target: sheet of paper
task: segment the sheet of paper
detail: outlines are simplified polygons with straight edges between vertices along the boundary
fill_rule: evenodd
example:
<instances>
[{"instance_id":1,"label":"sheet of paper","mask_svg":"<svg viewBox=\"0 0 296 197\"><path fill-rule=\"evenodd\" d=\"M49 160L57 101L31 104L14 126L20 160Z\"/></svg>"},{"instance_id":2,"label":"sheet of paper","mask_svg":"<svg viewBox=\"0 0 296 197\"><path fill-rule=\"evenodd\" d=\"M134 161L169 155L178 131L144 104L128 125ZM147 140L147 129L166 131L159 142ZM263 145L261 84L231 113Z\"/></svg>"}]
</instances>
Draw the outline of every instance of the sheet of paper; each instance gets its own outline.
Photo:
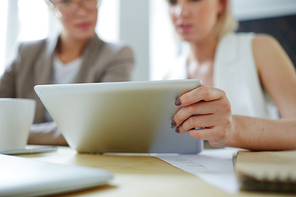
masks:
<instances>
[{"instance_id":1,"label":"sheet of paper","mask_svg":"<svg viewBox=\"0 0 296 197\"><path fill-rule=\"evenodd\" d=\"M221 189L229 193L234 194L239 191L239 186L234 172L233 165L232 156L237 153L237 149L228 148L224 149L205 150L201 153L197 155L184 155L162 156L156 156L166 162L187 172L199 177L208 183Z\"/></svg>"}]
</instances>

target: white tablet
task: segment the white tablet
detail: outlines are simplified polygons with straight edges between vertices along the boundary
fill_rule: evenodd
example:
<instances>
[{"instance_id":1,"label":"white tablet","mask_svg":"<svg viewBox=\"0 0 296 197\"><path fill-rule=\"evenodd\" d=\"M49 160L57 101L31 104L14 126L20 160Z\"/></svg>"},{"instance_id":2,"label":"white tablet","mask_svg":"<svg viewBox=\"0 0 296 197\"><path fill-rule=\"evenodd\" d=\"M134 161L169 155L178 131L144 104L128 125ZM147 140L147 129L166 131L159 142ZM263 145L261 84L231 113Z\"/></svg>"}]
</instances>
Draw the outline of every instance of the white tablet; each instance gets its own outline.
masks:
<instances>
[{"instance_id":1,"label":"white tablet","mask_svg":"<svg viewBox=\"0 0 296 197\"><path fill-rule=\"evenodd\" d=\"M32 159L3 155L0 154L0 196L47 196L69 192L77 191L108 184L109 180L113 179L113 174L106 170L95 168L86 167L71 165L67 165L48 163L43 162Z\"/></svg>"},{"instance_id":2,"label":"white tablet","mask_svg":"<svg viewBox=\"0 0 296 197\"><path fill-rule=\"evenodd\" d=\"M80 152L87 152L104 153L108 152L141 153L169 153L192 154L199 153L203 148L203 141L194 139L186 133L182 135L175 133L175 129L171 127L171 122L174 115L178 109L174 104L177 97L183 93L198 87L202 85L201 81L196 79L190 80L172 80L162 81L128 82L96 83L56 85L41 85L35 86L35 90L43 103L61 130L65 138L70 146Z\"/></svg>"},{"instance_id":3,"label":"white tablet","mask_svg":"<svg viewBox=\"0 0 296 197\"><path fill-rule=\"evenodd\" d=\"M57 151L57 147L55 146L39 146L35 147L22 149L6 150L0 150L0 154L10 155L14 155L31 154L37 154L50 152Z\"/></svg>"}]
</instances>

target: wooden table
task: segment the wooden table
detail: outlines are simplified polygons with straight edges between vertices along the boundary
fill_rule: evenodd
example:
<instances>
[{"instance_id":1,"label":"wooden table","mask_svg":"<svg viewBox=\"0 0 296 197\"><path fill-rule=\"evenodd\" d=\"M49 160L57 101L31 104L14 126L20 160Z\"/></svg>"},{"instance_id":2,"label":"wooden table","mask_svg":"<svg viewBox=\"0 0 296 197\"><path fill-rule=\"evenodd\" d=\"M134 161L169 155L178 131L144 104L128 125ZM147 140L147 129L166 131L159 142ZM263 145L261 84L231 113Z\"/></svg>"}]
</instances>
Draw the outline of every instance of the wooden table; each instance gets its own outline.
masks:
<instances>
[{"instance_id":1,"label":"wooden table","mask_svg":"<svg viewBox=\"0 0 296 197\"><path fill-rule=\"evenodd\" d=\"M156 197L160 196L165 197L167 196L172 197L184 197L197 196L201 197L206 196L220 197L227 196L248 196L252 197L257 196L293 196L290 195L263 193L240 191L237 195L232 195L221 190L213 186L208 184L199 178L193 175L187 173L155 157L143 155L143 156L102 155L94 154L79 154L68 147L59 147L57 152L38 154L23 155L22 157L30 158L46 162L71 165L78 165L105 169L114 173L114 178L109 185L95 188L78 192L65 194L59 196L78 196L123 197L127 196L130 197L134 196L145 197Z\"/></svg>"}]
</instances>

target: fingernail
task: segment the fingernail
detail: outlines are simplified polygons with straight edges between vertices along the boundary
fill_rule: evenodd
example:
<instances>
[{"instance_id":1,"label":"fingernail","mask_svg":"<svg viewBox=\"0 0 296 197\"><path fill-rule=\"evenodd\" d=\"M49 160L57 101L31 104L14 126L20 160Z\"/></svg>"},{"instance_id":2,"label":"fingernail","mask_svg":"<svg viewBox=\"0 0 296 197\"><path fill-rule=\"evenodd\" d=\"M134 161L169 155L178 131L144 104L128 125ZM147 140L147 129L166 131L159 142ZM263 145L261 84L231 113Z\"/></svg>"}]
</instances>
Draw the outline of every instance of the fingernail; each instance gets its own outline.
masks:
<instances>
[{"instance_id":1,"label":"fingernail","mask_svg":"<svg viewBox=\"0 0 296 197\"><path fill-rule=\"evenodd\" d=\"M172 119L171 125L174 127L177 125L175 121L173 120Z\"/></svg>"},{"instance_id":2,"label":"fingernail","mask_svg":"<svg viewBox=\"0 0 296 197\"><path fill-rule=\"evenodd\" d=\"M178 126L175 130L176 133L180 133L179 127Z\"/></svg>"},{"instance_id":3,"label":"fingernail","mask_svg":"<svg viewBox=\"0 0 296 197\"><path fill-rule=\"evenodd\" d=\"M180 106L181 105L181 101L179 97L175 102L176 107L177 106Z\"/></svg>"}]
</instances>

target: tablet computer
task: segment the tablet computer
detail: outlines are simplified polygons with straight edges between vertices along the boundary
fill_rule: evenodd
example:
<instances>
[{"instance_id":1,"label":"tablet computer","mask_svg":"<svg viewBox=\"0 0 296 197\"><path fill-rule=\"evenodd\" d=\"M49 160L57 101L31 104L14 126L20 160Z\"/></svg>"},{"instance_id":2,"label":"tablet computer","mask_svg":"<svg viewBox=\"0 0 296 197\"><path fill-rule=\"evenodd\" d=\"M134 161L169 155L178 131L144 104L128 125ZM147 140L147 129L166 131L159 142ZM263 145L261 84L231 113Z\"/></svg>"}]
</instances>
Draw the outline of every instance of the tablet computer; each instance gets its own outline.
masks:
<instances>
[{"instance_id":1,"label":"tablet computer","mask_svg":"<svg viewBox=\"0 0 296 197\"><path fill-rule=\"evenodd\" d=\"M92 188L105 185L113 178L113 174L107 170L80 166L49 163L39 161L32 159L3 155L0 154L0 196L49 196Z\"/></svg>"},{"instance_id":2,"label":"tablet computer","mask_svg":"<svg viewBox=\"0 0 296 197\"><path fill-rule=\"evenodd\" d=\"M0 154L10 155L14 155L31 154L39 154L44 153L57 151L57 147L55 146L39 146L35 147L30 147L23 149L4 150L0 150Z\"/></svg>"},{"instance_id":3,"label":"tablet computer","mask_svg":"<svg viewBox=\"0 0 296 197\"><path fill-rule=\"evenodd\" d=\"M201 86L202 82L196 78L189 80L177 80L155 81L131 82L91 83L56 85L41 85L35 86L35 90L38 95L52 117L59 127L69 145L79 152L85 152L104 153L108 152L129 153L168 153L195 154L200 152L203 148L203 141L192 138L188 133L182 135L175 133L175 128L171 128L171 121L178 108L174 103L176 99L185 92Z\"/></svg>"}]
</instances>

